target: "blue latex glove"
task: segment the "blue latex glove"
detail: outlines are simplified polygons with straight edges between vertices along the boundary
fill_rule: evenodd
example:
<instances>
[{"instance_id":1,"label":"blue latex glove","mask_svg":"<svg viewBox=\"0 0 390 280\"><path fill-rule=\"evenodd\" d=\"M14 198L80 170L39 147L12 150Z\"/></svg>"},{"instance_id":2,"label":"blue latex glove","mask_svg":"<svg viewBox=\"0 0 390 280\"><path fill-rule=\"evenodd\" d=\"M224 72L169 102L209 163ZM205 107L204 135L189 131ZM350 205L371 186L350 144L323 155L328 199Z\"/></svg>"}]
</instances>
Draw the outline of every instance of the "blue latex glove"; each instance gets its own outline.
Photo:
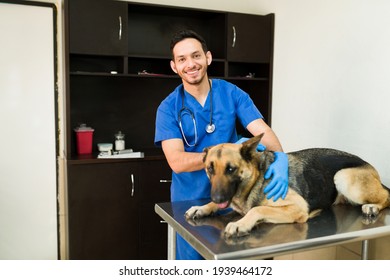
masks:
<instances>
[{"instance_id":1,"label":"blue latex glove","mask_svg":"<svg viewBox=\"0 0 390 280\"><path fill-rule=\"evenodd\" d=\"M266 147L260 143L259 143L257 147L257 151L262 151L266 150ZM240 144L250 139L248 138L242 137L244 138L240 138L235 144Z\"/></svg>"},{"instance_id":2,"label":"blue latex glove","mask_svg":"<svg viewBox=\"0 0 390 280\"><path fill-rule=\"evenodd\" d=\"M264 192L267 196L267 200L273 197L274 202L280 198L285 199L288 189L288 158L286 154L282 152L274 152L275 158L273 163L269 167L264 176L265 179L273 178L271 180L268 184L264 190Z\"/></svg>"}]
</instances>

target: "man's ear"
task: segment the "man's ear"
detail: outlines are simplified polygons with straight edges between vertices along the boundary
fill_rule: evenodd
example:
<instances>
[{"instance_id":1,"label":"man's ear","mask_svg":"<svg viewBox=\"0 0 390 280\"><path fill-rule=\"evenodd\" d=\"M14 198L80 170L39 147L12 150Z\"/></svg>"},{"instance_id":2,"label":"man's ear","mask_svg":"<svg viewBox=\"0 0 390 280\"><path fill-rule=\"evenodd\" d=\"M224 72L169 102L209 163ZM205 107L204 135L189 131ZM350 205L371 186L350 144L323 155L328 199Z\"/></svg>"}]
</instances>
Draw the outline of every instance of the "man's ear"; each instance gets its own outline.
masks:
<instances>
[{"instance_id":1,"label":"man's ear","mask_svg":"<svg viewBox=\"0 0 390 280\"><path fill-rule=\"evenodd\" d=\"M212 61L212 56L210 51L207 51L206 56L207 61L207 65L210 65Z\"/></svg>"},{"instance_id":2,"label":"man's ear","mask_svg":"<svg viewBox=\"0 0 390 280\"><path fill-rule=\"evenodd\" d=\"M171 60L170 63L171 68L173 71L174 72L177 74L178 73L174 62L175 61Z\"/></svg>"}]
</instances>

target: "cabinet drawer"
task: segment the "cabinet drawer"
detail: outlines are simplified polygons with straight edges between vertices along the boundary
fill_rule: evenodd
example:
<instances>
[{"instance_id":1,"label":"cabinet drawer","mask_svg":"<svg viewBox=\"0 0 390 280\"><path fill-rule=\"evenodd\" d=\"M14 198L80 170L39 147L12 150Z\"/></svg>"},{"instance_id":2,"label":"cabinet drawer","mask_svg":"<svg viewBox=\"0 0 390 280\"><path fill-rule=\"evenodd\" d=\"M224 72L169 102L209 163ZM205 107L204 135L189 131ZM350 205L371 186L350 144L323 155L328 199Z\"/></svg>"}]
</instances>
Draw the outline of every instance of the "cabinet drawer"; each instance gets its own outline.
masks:
<instances>
[{"instance_id":1,"label":"cabinet drawer","mask_svg":"<svg viewBox=\"0 0 390 280\"><path fill-rule=\"evenodd\" d=\"M143 204L148 204L154 206L155 203L161 202L165 202L170 201L170 189L172 172L168 164L164 159L160 161L146 161L141 163L140 170L140 184L142 185L141 196L140 198Z\"/></svg>"}]
</instances>

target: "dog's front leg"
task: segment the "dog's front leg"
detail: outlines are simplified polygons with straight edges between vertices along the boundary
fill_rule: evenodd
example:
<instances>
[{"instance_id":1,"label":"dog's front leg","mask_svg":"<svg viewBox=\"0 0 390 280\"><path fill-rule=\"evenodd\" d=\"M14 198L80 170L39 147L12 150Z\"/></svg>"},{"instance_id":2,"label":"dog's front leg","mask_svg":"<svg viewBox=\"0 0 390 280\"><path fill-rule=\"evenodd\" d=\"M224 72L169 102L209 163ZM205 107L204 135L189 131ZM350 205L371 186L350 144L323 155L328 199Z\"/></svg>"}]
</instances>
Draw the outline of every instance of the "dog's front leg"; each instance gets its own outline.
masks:
<instances>
[{"instance_id":1,"label":"dog's front leg","mask_svg":"<svg viewBox=\"0 0 390 280\"><path fill-rule=\"evenodd\" d=\"M276 207L262 206L258 206L250 209L246 215L238 221L229 223L226 227L224 233L226 238L238 237L247 235L252 230L254 226L260 222L280 223L284 223L305 222L308 218L308 213L295 205L290 205L286 206Z\"/></svg>"},{"instance_id":2,"label":"dog's front leg","mask_svg":"<svg viewBox=\"0 0 390 280\"><path fill-rule=\"evenodd\" d=\"M185 214L185 218L188 219L196 219L208 216L218 211L219 207L213 202L211 202L207 204L202 206L194 206L187 210Z\"/></svg>"},{"instance_id":3,"label":"dog's front leg","mask_svg":"<svg viewBox=\"0 0 390 280\"><path fill-rule=\"evenodd\" d=\"M249 234L249 233L256 224L261 220L261 216L255 208L252 208L244 217L239 220L235 222L230 222L226 227L224 231L224 236L227 238L239 237L244 236Z\"/></svg>"}]
</instances>

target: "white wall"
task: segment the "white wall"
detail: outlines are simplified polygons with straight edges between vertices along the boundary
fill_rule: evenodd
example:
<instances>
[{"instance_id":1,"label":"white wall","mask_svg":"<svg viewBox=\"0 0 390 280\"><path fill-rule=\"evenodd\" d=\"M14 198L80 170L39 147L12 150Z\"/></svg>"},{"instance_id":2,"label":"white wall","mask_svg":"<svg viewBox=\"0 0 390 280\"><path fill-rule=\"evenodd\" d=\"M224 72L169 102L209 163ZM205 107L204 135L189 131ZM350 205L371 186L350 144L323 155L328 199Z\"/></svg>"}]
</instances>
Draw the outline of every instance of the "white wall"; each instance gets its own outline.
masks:
<instances>
[{"instance_id":1,"label":"white wall","mask_svg":"<svg viewBox=\"0 0 390 280\"><path fill-rule=\"evenodd\" d=\"M390 2L385 0L370 1L366 0L251 0L233 1L215 0L211 1L205 0L192 1L186 0L142 1L138 2L173 5L209 9L262 14L276 13L275 36L273 103L273 127L280 138L286 151L312 147L332 147L355 153L376 166L386 185L390 186L390 166L387 162L387 155L390 155L390 146L387 142L390 137L390 113L388 109L390 102L390 83L386 78L390 73Z\"/></svg>"},{"instance_id":2,"label":"white wall","mask_svg":"<svg viewBox=\"0 0 390 280\"><path fill-rule=\"evenodd\" d=\"M356 153L376 166L386 185L390 186L390 168L387 157L390 153L390 146L387 141L390 136L390 84L387 77L390 73L390 16L390 1L380 1L350 0L336 0L320 1L300 0L296 1L278 0L268 8L276 14L273 119L273 126L287 151L316 146L337 148ZM267 6L271 1L259 1L259 5L263 4Z\"/></svg>"}]
</instances>

